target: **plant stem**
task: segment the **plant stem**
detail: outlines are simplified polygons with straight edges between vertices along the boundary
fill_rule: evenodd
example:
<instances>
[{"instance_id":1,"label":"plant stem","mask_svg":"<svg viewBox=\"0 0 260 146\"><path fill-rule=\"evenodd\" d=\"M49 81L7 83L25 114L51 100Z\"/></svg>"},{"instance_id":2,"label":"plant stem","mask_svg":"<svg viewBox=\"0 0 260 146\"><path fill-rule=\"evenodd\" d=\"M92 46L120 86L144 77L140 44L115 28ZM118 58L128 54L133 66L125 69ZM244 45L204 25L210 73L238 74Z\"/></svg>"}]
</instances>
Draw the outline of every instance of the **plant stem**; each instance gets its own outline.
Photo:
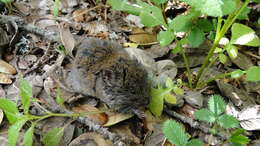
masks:
<instances>
[{"instance_id":1,"label":"plant stem","mask_svg":"<svg viewBox=\"0 0 260 146\"><path fill-rule=\"evenodd\" d=\"M216 33L216 36L213 44L206 58L205 59L203 64L198 73L198 75L195 80L195 87L198 87L199 83L199 79L200 80L202 75L205 71L205 70L209 64L210 59L213 55L215 50L218 45L220 40L224 35L236 19L243 9L247 6L250 1L251 0L245 0L245 1L241 7L236 11L233 14L229 15L225 23L222 28L220 28L221 24L221 20L219 17L218 22L218 26L217 31L220 30L220 31Z\"/></svg>"},{"instance_id":2,"label":"plant stem","mask_svg":"<svg viewBox=\"0 0 260 146\"><path fill-rule=\"evenodd\" d=\"M231 75L233 73L231 72L227 72L229 73L225 73L219 74L213 77L208 79L209 80L205 80L207 81L202 83L204 84L201 84L201 81L198 85L198 87L204 87L206 84L218 79L224 78Z\"/></svg>"},{"instance_id":3,"label":"plant stem","mask_svg":"<svg viewBox=\"0 0 260 146\"><path fill-rule=\"evenodd\" d=\"M184 60L185 65L187 72L188 76L188 80L189 88L193 88L192 83L192 76L190 68L189 61L184 51L183 50L183 49L180 44L181 50L180 52Z\"/></svg>"}]
</instances>

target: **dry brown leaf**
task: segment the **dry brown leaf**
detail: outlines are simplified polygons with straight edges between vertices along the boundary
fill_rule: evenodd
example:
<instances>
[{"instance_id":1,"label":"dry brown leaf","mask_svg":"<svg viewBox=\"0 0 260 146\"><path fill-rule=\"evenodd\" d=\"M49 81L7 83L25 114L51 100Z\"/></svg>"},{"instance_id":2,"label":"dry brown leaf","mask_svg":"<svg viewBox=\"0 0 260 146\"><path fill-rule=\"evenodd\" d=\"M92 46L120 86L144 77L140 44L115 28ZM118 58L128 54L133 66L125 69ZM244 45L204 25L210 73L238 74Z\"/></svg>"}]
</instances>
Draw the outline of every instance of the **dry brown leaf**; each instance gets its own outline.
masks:
<instances>
[{"instance_id":1,"label":"dry brown leaf","mask_svg":"<svg viewBox=\"0 0 260 146\"><path fill-rule=\"evenodd\" d=\"M67 54L68 53L71 57L72 55L73 57L72 52L75 46L75 41L73 36L71 32L70 31L69 26L65 24L60 24L60 33L61 41L65 48Z\"/></svg>"},{"instance_id":2,"label":"dry brown leaf","mask_svg":"<svg viewBox=\"0 0 260 146\"><path fill-rule=\"evenodd\" d=\"M72 15L72 16L74 20L74 21L79 23L80 22L84 22L85 18L84 20L84 15L80 14L83 13L85 9L78 9L74 11Z\"/></svg>"},{"instance_id":3,"label":"dry brown leaf","mask_svg":"<svg viewBox=\"0 0 260 146\"><path fill-rule=\"evenodd\" d=\"M90 113L91 114L88 114L85 116L93 120L99 124L101 125L105 124L108 120L108 118L106 114L104 113L93 113L95 114L91 113L92 112L99 112L99 108L98 110L96 107L86 104L82 105L80 105L72 108L72 111L79 113L81 112L81 113L85 112L84 113L90 112Z\"/></svg>"},{"instance_id":4,"label":"dry brown leaf","mask_svg":"<svg viewBox=\"0 0 260 146\"><path fill-rule=\"evenodd\" d=\"M11 84L12 82L11 78L6 74L4 73L0 73L0 84Z\"/></svg>"},{"instance_id":5,"label":"dry brown leaf","mask_svg":"<svg viewBox=\"0 0 260 146\"><path fill-rule=\"evenodd\" d=\"M129 39L133 42L140 44L148 44L152 43L157 42L156 34L142 33L138 34L134 34L129 36Z\"/></svg>"},{"instance_id":6,"label":"dry brown leaf","mask_svg":"<svg viewBox=\"0 0 260 146\"><path fill-rule=\"evenodd\" d=\"M17 73L16 69L11 65L6 62L2 60L0 60L0 72L3 73L9 74L13 75Z\"/></svg>"},{"instance_id":7,"label":"dry brown leaf","mask_svg":"<svg viewBox=\"0 0 260 146\"><path fill-rule=\"evenodd\" d=\"M108 121L102 126L104 126L108 127L116 124L120 122L130 118L134 116L131 114L116 113L109 113L112 114L108 116Z\"/></svg>"},{"instance_id":8,"label":"dry brown leaf","mask_svg":"<svg viewBox=\"0 0 260 146\"><path fill-rule=\"evenodd\" d=\"M76 146L80 145L85 146L93 146L91 145L100 146L112 146L112 142L108 140L106 140L100 135L96 133L92 132L88 133L85 133L79 136L70 143L69 146Z\"/></svg>"},{"instance_id":9,"label":"dry brown leaf","mask_svg":"<svg viewBox=\"0 0 260 146\"><path fill-rule=\"evenodd\" d=\"M0 125L1 125L4 115L3 111L0 109Z\"/></svg>"}]
</instances>

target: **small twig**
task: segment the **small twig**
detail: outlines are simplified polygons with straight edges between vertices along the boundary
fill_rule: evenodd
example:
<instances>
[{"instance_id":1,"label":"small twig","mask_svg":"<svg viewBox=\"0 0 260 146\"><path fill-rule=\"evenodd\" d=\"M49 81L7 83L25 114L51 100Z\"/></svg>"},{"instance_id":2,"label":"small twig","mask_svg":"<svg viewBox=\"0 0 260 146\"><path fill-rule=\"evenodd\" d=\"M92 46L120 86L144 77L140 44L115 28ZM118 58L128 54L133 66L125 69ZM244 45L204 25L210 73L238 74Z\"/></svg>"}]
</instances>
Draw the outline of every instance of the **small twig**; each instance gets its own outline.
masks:
<instances>
[{"instance_id":1,"label":"small twig","mask_svg":"<svg viewBox=\"0 0 260 146\"><path fill-rule=\"evenodd\" d=\"M260 60L260 56L254 54L248 51L241 50L244 54L248 55L257 59Z\"/></svg>"}]
</instances>

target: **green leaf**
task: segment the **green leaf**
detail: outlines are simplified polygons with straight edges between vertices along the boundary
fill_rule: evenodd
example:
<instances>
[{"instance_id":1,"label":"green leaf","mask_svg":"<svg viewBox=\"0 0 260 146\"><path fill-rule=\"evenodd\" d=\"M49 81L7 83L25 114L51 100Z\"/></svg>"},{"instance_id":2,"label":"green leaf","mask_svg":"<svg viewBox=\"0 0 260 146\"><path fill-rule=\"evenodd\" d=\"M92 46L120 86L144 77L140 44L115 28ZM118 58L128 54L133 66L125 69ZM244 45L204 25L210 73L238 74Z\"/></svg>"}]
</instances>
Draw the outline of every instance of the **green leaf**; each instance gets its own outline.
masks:
<instances>
[{"instance_id":1,"label":"green leaf","mask_svg":"<svg viewBox=\"0 0 260 146\"><path fill-rule=\"evenodd\" d=\"M187 32L191 29L192 25L192 17L189 15L178 15L178 16L173 19L174 20L169 21L169 27L175 31L176 32Z\"/></svg>"},{"instance_id":2,"label":"green leaf","mask_svg":"<svg viewBox=\"0 0 260 146\"><path fill-rule=\"evenodd\" d=\"M234 133L232 133L231 138L230 136L229 141L233 143L233 144L236 143L234 144L239 144L244 145L248 143L249 141L248 137L247 137L243 135L240 134L242 134L246 131L245 130L241 128L237 129L236 129Z\"/></svg>"},{"instance_id":3,"label":"green leaf","mask_svg":"<svg viewBox=\"0 0 260 146\"><path fill-rule=\"evenodd\" d=\"M174 86L173 82L169 77L168 79L167 77L166 82L165 84L167 88L173 88Z\"/></svg>"},{"instance_id":4,"label":"green leaf","mask_svg":"<svg viewBox=\"0 0 260 146\"><path fill-rule=\"evenodd\" d=\"M33 136L35 125L36 124L32 124L32 126L25 132L24 139L23 144L24 142L24 146L32 146L33 142Z\"/></svg>"},{"instance_id":5,"label":"green leaf","mask_svg":"<svg viewBox=\"0 0 260 146\"><path fill-rule=\"evenodd\" d=\"M59 9L61 4L60 1L61 0L55 0L53 9L53 13L55 17L58 17L59 13Z\"/></svg>"},{"instance_id":6,"label":"green leaf","mask_svg":"<svg viewBox=\"0 0 260 146\"><path fill-rule=\"evenodd\" d=\"M258 66L254 66L250 67L247 71L246 69L246 80L249 81L260 81L260 67Z\"/></svg>"},{"instance_id":7,"label":"green leaf","mask_svg":"<svg viewBox=\"0 0 260 146\"><path fill-rule=\"evenodd\" d=\"M221 114L225 112L226 106L226 104L222 97L218 95L215 95L211 96L208 102L208 106L210 111L215 115L216 115L216 116Z\"/></svg>"},{"instance_id":8,"label":"green leaf","mask_svg":"<svg viewBox=\"0 0 260 146\"><path fill-rule=\"evenodd\" d=\"M207 14L207 15L215 17L219 16L223 16L231 13L235 10L236 6L236 4L234 0L180 0L187 3L197 10L198 11L199 11L203 14Z\"/></svg>"},{"instance_id":9,"label":"green leaf","mask_svg":"<svg viewBox=\"0 0 260 146\"><path fill-rule=\"evenodd\" d=\"M195 112L195 118L201 121L203 121L211 123L215 122L216 119L213 113L207 109L201 109Z\"/></svg>"},{"instance_id":10,"label":"green leaf","mask_svg":"<svg viewBox=\"0 0 260 146\"><path fill-rule=\"evenodd\" d=\"M176 104L177 102L177 100L175 96L169 93L165 95L164 98L166 102L172 104Z\"/></svg>"},{"instance_id":11,"label":"green leaf","mask_svg":"<svg viewBox=\"0 0 260 146\"><path fill-rule=\"evenodd\" d=\"M232 34L231 39L231 43L234 44L250 46L256 46L254 47L260 46L260 40L257 35L256 35L254 30L247 26L242 24L236 23L235 22L232 26L231 30Z\"/></svg>"},{"instance_id":12,"label":"green leaf","mask_svg":"<svg viewBox=\"0 0 260 146\"><path fill-rule=\"evenodd\" d=\"M54 128L50 130L43 136L43 142L45 146L57 146L59 143L64 133L64 128Z\"/></svg>"},{"instance_id":13,"label":"green leaf","mask_svg":"<svg viewBox=\"0 0 260 146\"><path fill-rule=\"evenodd\" d=\"M174 93L177 95L183 95L184 93L183 89L176 86L173 88Z\"/></svg>"},{"instance_id":14,"label":"green leaf","mask_svg":"<svg viewBox=\"0 0 260 146\"><path fill-rule=\"evenodd\" d=\"M7 117L8 121L12 124L13 124L19 119L20 115L16 105L17 104L8 99L0 99L0 109L2 109Z\"/></svg>"},{"instance_id":15,"label":"green leaf","mask_svg":"<svg viewBox=\"0 0 260 146\"><path fill-rule=\"evenodd\" d=\"M8 142L9 146L16 146L17 138L18 138L20 129L21 129L26 122L28 120L24 119L20 119L22 120L18 121L11 126L9 127L8 132Z\"/></svg>"},{"instance_id":16,"label":"green leaf","mask_svg":"<svg viewBox=\"0 0 260 146\"><path fill-rule=\"evenodd\" d=\"M197 139L194 139L190 140L187 144L187 146L205 146L205 145L201 140Z\"/></svg>"},{"instance_id":17,"label":"green leaf","mask_svg":"<svg viewBox=\"0 0 260 146\"><path fill-rule=\"evenodd\" d=\"M153 2L157 4L157 5L166 3L168 0L152 0Z\"/></svg>"},{"instance_id":18,"label":"green leaf","mask_svg":"<svg viewBox=\"0 0 260 146\"><path fill-rule=\"evenodd\" d=\"M260 3L260 0L253 0L254 2L259 3Z\"/></svg>"},{"instance_id":19,"label":"green leaf","mask_svg":"<svg viewBox=\"0 0 260 146\"><path fill-rule=\"evenodd\" d=\"M142 10L139 16L140 16L141 22L143 24L148 27L153 27L159 25L164 25L166 28L167 24L165 22L164 18L162 14L162 10L160 8L150 5L139 0L138 0L138 4L142 7Z\"/></svg>"},{"instance_id":20,"label":"green leaf","mask_svg":"<svg viewBox=\"0 0 260 146\"><path fill-rule=\"evenodd\" d=\"M160 31L158 35L157 34L157 39L160 43L161 46L165 46L170 44L175 38L174 32L173 32L169 30L165 31Z\"/></svg>"},{"instance_id":21,"label":"green leaf","mask_svg":"<svg viewBox=\"0 0 260 146\"><path fill-rule=\"evenodd\" d=\"M30 97L31 99L33 95L32 91L32 88L27 80L23 79L21 79L20 82L20 94L24 110L25 114L28 114L30 103Z\"/></svg>"},{"instance_id":22,"label":"green leaf","mask_svg":"<svg viewBox=\"0 0 260 146\"><path fill-rule=\"evenodd\" d=\"M229 43L229 44L226 45L225 48L228 54L231 59L235 59L238 55L238 52L237 47Z\"/></svg>"},{"instance_id":23,"label":"green leaf","mask_svg":"<svg viewBox=\"0 0 260 146\"><path fill-rule=\"evenodd\" d=\"M195 29L194 27L188 35L187 38L192 47L197 47L202 44L205 39L205 36L203 31L197 27L195 27Z\"/></svg>"},{"instance_id":24,"label":"green leaf","mask_svg":"<svg viewBox=\"0 0 260 146\"><path fill-rule=\"evenodd\" d=\"M185 131L181 124L175 121L171 120L166 120L168 121L165 121L163 125L163 129L162 129L165 136L171 143L176 145L177 146L185 146L187 143L189 138L187 133Z\"/></svg>"},{"instance_id":25,"label":"green leaf","mask_svg":"<svg viewBox=\"0 0 260 146\"><path fill-rule=\"evenodd\" d=\"M250 13L251 9L247 7L246 8L242 10L242 12L238 15L237 19L243 20L248 18L248 14Z\"/></svg>"},{"instance_id":26,"label":"green leaf","mask_svg":"<svg viewBox=\"0 0 260 146\"><path fill-rule=\"evenodd\" d=\"M130 4L127 0L108 0L107 3L112 6L112 8L113 10L124 11L134 15L139 15L141 11L142 8L138 6Z\"/></svg>"},{"instance_id":27,"label":"green leaf","mask_svg":"<svg viewBox=\"0 0 260 146\"><path fill-rule=\"evenodd\" d=\"M212 22L206 19L201 19L199 20L198 20L196 24L197 26L198 27L205 32L209 32L213 30L214 30L214 26L213 26Z\"/></svg>"},{"instance_id":28,"label":"green leaf","mask_svg":"<svg viewBox=\"0 0 260 146\"><path fill-rule=\"evenodd\" d=\"M222 53L221 52L218 56L221 63L224 64L225 64L228 58L227 57L227 56Z\"/></svg>"},{"instance_id":29,"label":"green leaf","mask_svg":"<svg viewBox=\"0 0 260 146\"><path fill-rule=\"evenodd\" d=\"M57 89L57 94L56 101L61 107L65 107L64 106L65 101L62 97L60 88Z\"/></svg>"},{"instance_id":30,"label":"green leaf","mask_svg":"<svg viewBox=\"0 0 260 146\"><path fill-rule=\"evenodd\" d=\"M149 110L156 116L160 116L162 114L164 101L164 94L163 96L164 90L159 88L159 89L152 88L151 91L151 97L149 105Z\"/></svg>"},{"instance_id":31,"label":"green leaf","mask_svg":"<svg viewBox=\"0 0 260 146\"><path fill-rule=\"evenodd\" d=\"M242 76L242 75L246 72L239 69L238 69L232 72L231 73L231 78L238 78Z\"/></svg>"},{"instance_id":32,"label":"green leaf","mask_svg":"<svg viewBox=\"0 0 260 146\"><path fill-rule=\"evenodd\" d=\"M239 123L239 121L234 117L230 115L224 114L220 116L218 120L217 119L218 124L224 128L233 128L238 127Z\"/></svg>"}]
</instances>

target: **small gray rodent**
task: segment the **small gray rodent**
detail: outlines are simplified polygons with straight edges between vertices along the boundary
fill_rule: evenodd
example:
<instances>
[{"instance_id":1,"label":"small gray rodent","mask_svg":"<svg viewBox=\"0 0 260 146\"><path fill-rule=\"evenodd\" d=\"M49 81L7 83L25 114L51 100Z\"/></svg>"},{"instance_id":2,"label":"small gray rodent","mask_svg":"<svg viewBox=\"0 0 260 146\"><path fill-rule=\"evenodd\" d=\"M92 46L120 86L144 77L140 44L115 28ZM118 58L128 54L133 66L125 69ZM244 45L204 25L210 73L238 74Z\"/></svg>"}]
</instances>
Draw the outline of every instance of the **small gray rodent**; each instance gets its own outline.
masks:
<instances>
[{"instance_id":1,"label":"small gray rodent","mask_svg":"<svg viewBox=\"0 0 260 146\"><path fill-rule=\"evenodd\" d=\"M144 110L148 103L150 90L147 73L143 66L136 60L131 59L127 53L119 44L108 41L91 38L86 38L88 39L83 40L79 46L70 72L68 75L69 76L65 81L68 87L81 94L95 97L106 103L109 107L119 112L136 114L139 117L144 117Z\"/></svg>"}]
</instances>

